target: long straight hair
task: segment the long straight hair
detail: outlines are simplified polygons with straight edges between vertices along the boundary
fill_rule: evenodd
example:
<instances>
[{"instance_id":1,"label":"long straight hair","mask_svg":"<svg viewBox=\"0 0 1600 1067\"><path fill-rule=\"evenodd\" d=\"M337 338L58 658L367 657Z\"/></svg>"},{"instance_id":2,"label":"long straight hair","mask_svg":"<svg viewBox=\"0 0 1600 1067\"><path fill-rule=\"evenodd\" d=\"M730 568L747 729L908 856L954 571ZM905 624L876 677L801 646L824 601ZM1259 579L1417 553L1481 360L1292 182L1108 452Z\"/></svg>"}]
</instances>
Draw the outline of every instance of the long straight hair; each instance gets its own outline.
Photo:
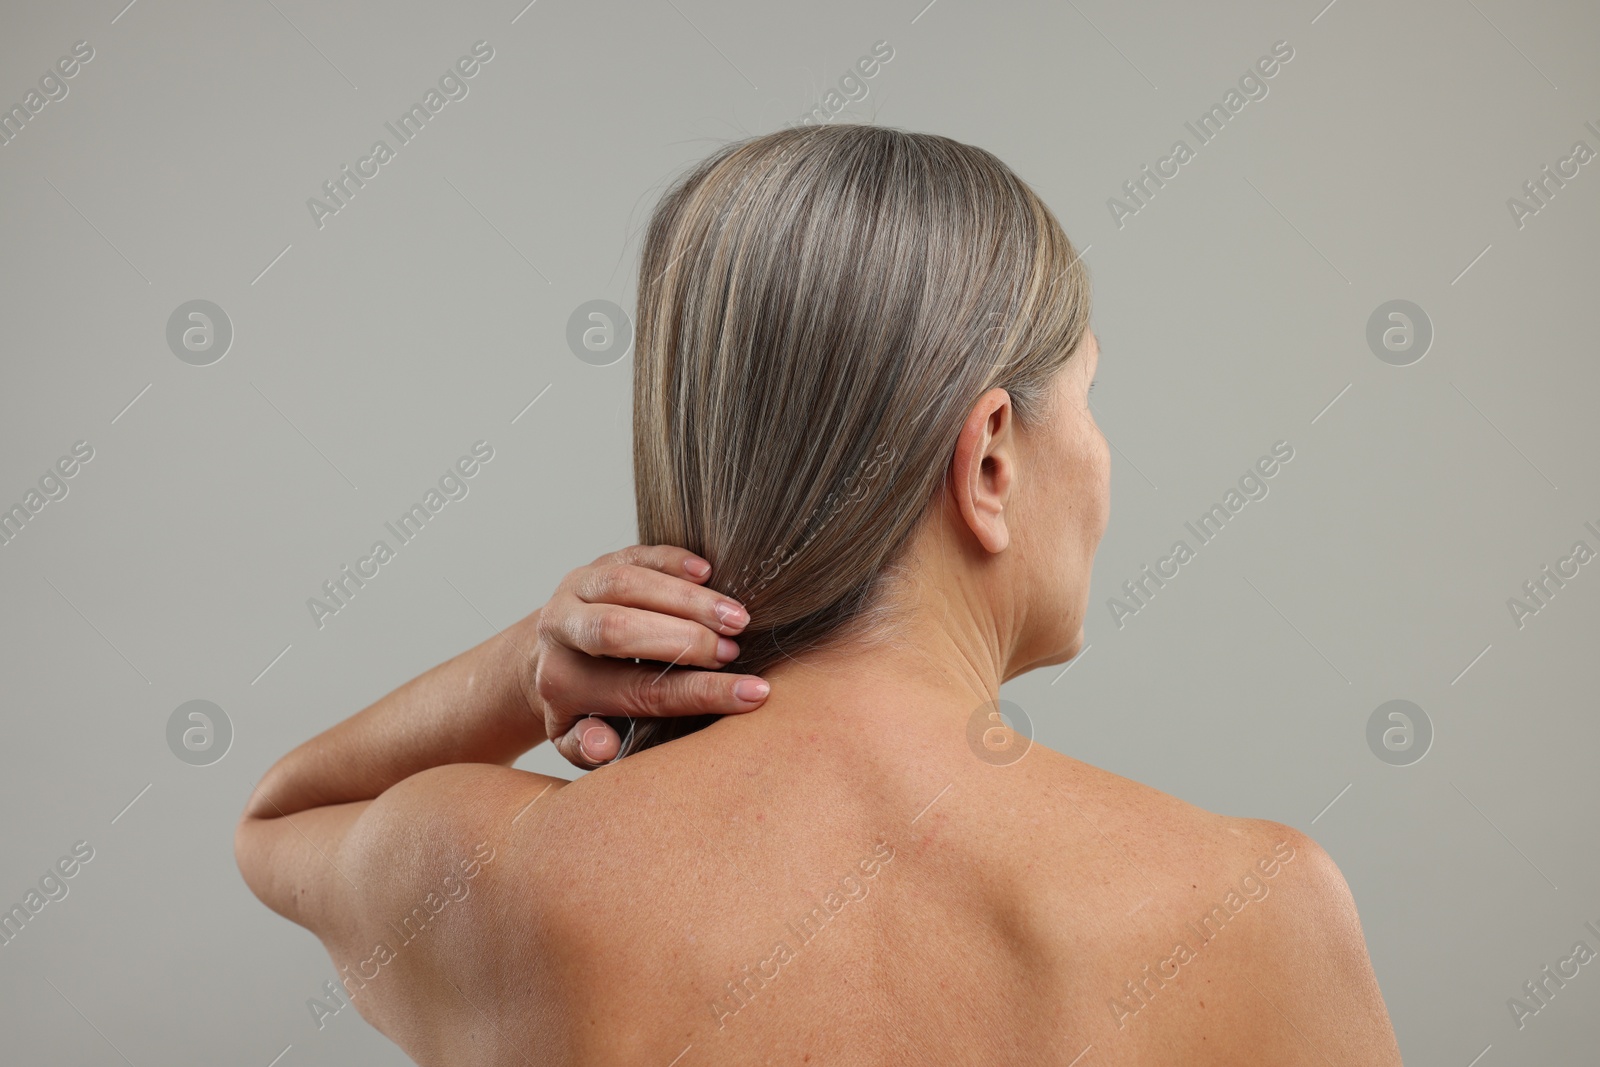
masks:
<instances>
[{"instance_id":1,"label":"long straight hair","mask_svg":"<svg viewBox=\"0 0 1600 1067\"><path fill-rule=\"evenodd\" d=\"M881 623L886 578L939 493L960 430L978 397L994 386L1007 389L1022 426L1046 416L1054 376L1076 350L1088 326L1090 295L1087 272L1058 222L1036 194L992 153L945 137L871 125L839 124L791 128L726 144L678 180L660 199L649 224L640 261L634 382L633 454L639 543L680 545L712 563L711 586L746 605L751 618L727 671L760 673L777 661ZM615 720L626 755L703 727L718 716Z\"/></svg>"}]
</instances>

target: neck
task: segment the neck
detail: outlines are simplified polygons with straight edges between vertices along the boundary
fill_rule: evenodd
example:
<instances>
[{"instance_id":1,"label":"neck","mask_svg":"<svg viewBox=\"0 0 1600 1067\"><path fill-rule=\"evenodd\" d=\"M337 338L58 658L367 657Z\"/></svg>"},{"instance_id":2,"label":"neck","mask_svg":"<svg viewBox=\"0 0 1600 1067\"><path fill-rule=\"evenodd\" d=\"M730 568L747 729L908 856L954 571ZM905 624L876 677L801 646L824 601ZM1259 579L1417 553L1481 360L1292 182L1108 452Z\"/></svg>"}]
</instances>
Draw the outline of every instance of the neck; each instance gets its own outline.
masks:
<instances>
[{"instance_id":1,"label":"neck","mask_svg":"<svg viewBox=\"0 0 1600 1067\"><path fill-rule=\"evenodd\" d=\"M913 737L935 734L950 741L964 738L967 720L983 705L997 699L1001 682L1009 676L1009 628L998 619L983 582L921 580L902 584L885 633L842 638L828 647L801 651L762 672L774 688L764 708L745 718L753 729L763 724L785 731L800 727L861 729L891 748Z\"/></svg>"}]
</instances>

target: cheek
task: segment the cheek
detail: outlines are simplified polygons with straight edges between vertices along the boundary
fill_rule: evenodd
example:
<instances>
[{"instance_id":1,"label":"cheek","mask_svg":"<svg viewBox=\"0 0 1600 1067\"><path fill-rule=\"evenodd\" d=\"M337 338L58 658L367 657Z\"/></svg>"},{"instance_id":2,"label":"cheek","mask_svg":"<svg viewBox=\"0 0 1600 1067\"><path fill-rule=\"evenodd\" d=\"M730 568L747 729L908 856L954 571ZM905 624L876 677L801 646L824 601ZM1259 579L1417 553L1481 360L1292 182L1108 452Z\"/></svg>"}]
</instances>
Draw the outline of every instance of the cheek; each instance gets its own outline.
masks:
<instances>
[{"instance_id":1,"label":"cheek","mask_svg":"<svg viewBox=\"0 0 1600 1067\"><path fill-rule=\"evenodd\" d=\"M1075 564L1086 563L1095 554L1109 522L1110 449L1107 440L1091 420L1086 419L1074 436L1063 462L1080 473L1069 486L1063 486L1071 497L1065 502L1070 512L1070 548Z\"/></svg>"},{"instance_id":2,"label":"cheek","mask_svg":"<svg viewBox=\"0 0 1600 1067\"><path fill-rule=\"evenodd\" d=\"M1109 488L1111 446L1090 412L1086 410L1071 443L1071 461L1084 472L1080 490L1096 501L1103 501Z\"/></svg>"},{"instance_id":3,"label":"cheek","mask_svg":"<svg viewBox=\"0 0 1600 1067\"><path fill-rule=\"evenodd\" d=\"M1071 556L1071 569L1075 569L1093 556L1108 524L1110 449L1106 440L1086 411L1063 444L1057 459L1062 469L1074 472L1074 476L1060 481L1056 499L1059 540L1057 549Z\"/></svg>"},{"instance_id":4,"label":"cheek","mask_svg":"<svg viewBox=\"0 0 1600 1067\"><path fill-rule=\"evenodd\" d=\"M1097 536L1103 533L1108 523L1110 506L1110 478L1111 470L1109 445L1106 438L1097 431L1099 461L1097 497L1099 503L1100 519Z\"/></svg>"}]
</instances>

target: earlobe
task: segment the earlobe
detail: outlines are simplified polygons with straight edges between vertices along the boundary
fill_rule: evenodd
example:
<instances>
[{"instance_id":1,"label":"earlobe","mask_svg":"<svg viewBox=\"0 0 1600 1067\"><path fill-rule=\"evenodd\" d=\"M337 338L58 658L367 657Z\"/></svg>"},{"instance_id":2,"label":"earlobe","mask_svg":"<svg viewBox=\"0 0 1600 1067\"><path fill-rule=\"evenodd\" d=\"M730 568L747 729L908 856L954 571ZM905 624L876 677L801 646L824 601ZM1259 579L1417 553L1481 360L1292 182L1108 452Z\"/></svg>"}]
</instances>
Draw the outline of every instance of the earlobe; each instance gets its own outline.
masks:
<instances>
[{"instance_id":1,"label":"earlobe","mask_svg":"<svg viewBox=\"0 0 1600 1067\"><path fill-rule=\"evenodd\" d=\"M952 459L952 491L961 519L985 551L996 554L1010 545L1005 513L1014 474L1014 412L1009 395L1004 389L995 388L988 391L977 401L962 428Z\"/></svg>"}]
</instances>

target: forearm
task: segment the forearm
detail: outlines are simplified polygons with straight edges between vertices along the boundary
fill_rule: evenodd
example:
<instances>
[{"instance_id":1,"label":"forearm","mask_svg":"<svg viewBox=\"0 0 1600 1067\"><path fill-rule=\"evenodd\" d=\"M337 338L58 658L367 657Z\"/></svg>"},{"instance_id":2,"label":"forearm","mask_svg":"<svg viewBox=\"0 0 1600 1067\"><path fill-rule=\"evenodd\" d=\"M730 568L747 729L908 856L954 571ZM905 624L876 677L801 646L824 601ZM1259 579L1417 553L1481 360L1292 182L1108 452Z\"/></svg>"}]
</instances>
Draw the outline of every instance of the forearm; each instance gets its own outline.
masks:
<instances>
[{"instance_id":1,"label":"forearm","mask_svg":"<svg viewBox=\"0 0 1600 1067\"><path fill-rule=\"evenodd\" d=\"M247 817L270 818L321 806L371 799L419 771L450 763L487 763L508 765L546 738L543 716L533 691L536 613L408 682L361 711L292 750L269 770L253 793L244 813Z\"/></svg>"}]
</instances>

